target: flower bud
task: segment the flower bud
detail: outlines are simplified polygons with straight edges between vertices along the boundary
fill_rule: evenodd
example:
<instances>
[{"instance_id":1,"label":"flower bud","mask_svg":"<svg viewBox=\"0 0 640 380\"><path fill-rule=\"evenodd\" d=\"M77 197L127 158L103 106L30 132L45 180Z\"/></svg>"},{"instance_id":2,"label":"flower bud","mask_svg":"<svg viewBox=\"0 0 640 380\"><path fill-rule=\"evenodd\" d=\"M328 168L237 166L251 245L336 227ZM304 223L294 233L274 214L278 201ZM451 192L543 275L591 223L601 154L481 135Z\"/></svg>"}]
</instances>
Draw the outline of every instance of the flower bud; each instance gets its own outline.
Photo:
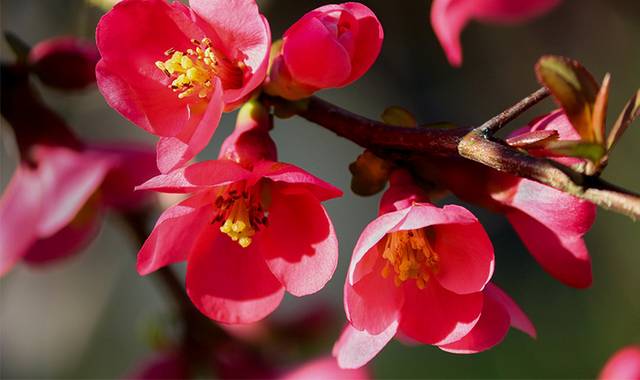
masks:
<instances>
[{"instance_id":1,"label":"flower bud","mask_svg":"<svg viewBox=\"0 0 640 380\"><path fill-rule=\"evenodd\" d=\"M68 90L79 90L95 82L95 66L100 57L98 51L93 43L81 40L74 37L56 37L39 43L33 47L29 55L29 62L33 71L45 85L59 89Z\"/></svg>"},{"instance_id":2,"label":"flower bud","mask_svg":"<svg viewBox=\"0 0 640 380\"><path fill-rule=\"evenodd\" d=\"M379 54L383 38L383 31L380 23L372 11L360 3L330 4L316 9L306 14L286 31L282 41L274 43L270 73L265 90L272 95L277 95L292 100L304 98L321 89L343 87L358 79L369 69Z\"/></svg>"}]
</instances>

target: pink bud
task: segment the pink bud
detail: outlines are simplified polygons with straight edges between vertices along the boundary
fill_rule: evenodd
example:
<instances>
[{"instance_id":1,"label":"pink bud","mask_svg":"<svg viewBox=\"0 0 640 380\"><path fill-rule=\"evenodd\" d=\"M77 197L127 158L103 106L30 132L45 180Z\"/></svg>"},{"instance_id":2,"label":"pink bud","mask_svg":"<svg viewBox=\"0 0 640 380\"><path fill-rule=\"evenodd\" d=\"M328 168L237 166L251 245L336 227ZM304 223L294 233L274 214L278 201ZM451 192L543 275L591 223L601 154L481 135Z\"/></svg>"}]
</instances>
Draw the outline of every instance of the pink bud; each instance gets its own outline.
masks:
<instances>
[{"instance_id":1,"label":"pink bud","mask_svg":"<svg viewBox=\"0 0 640 380\"><path fill-rule=\"evenodd\" d=\"M601 380L635 380L640 379L640 346L636 345L632 345L619 350L608 360L598 378Z\"/></svg>"},{"instance_id":2,"label":"pink bud","mask_svg":"<svg viewBox=\"0 0 640 380\"><path fill-rule=\"evenodd\" d=\"M94 44L74 37L66 36L49 39L41 42L32 48L28 59L34 72L44 84L56 88L66 90L76 90L81 89L95 82L95 67L100 57L97 49Z\"/></svg>"},{"instance_id":3,"label":"pink bud","mask_svg":"<svg viewBox=\"0 0 640 380\"><path fill-rule=\"evenodd\" d=\"M286 31L280 46L275 45L275 53L267 86L268 93L291 99L304 98L321 89L343 87L360 78L371 66L379 54L383 38L382 26L372 11L360 3L330 4L316 9L306 14Z\"/></svg>"}]
</instances>

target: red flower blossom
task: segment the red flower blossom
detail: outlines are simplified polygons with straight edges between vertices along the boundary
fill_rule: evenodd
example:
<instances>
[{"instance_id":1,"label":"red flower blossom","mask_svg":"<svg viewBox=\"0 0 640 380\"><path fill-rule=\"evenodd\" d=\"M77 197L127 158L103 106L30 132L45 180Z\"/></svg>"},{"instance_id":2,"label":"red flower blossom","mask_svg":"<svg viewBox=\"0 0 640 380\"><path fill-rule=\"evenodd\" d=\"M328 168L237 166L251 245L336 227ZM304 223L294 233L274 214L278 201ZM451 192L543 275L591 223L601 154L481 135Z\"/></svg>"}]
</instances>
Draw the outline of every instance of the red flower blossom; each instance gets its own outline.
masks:
<instances>
[{"instance_id":1,"label":"red flower blossom","mask_svg":"<svg viewBox=\"0 0 640 380\"><path fill-rule=\"evenodd\" d=\"M472 353L488 349L501 341L512 324L533 336L535 330L524 314L511 299L494 285L488 284L493 273L494 258L492 245L482 226L472 214L462 207L451 205L440 208L424 201L423 192L412 184L408 175L396 172L392 177L390 187L381 200L380 216L365 228L354 250L345 286L345 308L350 324L334 348L340 367L353 368L363 365L379 352L389 340L397 334L421 343L436 345L447 352Z\"/></svg>"},{"instance_id":2,"label":"red flower blossom","mask_svg":"<svg viewBox=\"0 0 640 380\"><path fill-rule=\"evenodd\" d=\"M479 21L493 23L511 23L522 22L545 13L559 4L561 0L433 0L430 17L432 26L442 46L451 65L459 67L462 63L462 51L460 41L460 34L468 22L475 19Z\"/></svg>"},{"instance_id":3,"label":"red flower blossom","mask_svg":"<svg viewBox=\"0 0 640 380\"><path fill-rule=\"evenodd\" d=\"M268 24L253 0L190 0L191 9L176 1L170 4L163 0L126 0L119 3L100 20L97 29L97 42L102 58L96 69L99 88L110 106L140 127L160 137L158 145L158 166L164 173L184 164L204 148L216 129L222 112L232 110L245 101L264 80L268 63L268 51L270 44L270 32Z\"/></svg>"},{"instance_id":4,"label":"red flower blossom","mask_svg":"<svg viewBox=\"0 0 640 380\"><path fill-rule=\"evenodd\" d=\"M608 360L598 378L601 380L640 380L640 346L632 345L619 350Z\"/></svg>"},{"instance_id":5,"label":"red flower blossom","mask_svg":"<svg viewBox=\"0 0 640 380\"><path fill-rule=\"evenodd\" d=\"M220 159L201 162L152 179L139 188L166 192L189 193L190 197L165 211L160 217L153 231L143 246L138 257L138 272L144 275L165 265L184 260L188 260L186 284L188 294L194 303L204 314L217 321L228 323L246 323L259 320L273 311L281 301L285 289L293 295L300 296L316 292L331 278L337 262L337 242L332 224L320 202L341 195L340 190L292 165L276 162L275 150L246 146L258 144L272 144L268 135L267 112L255 103L248 103L240 112L238 121L240 133L234 133L224 145Z\"/></svg>"},{"instance_id":6,"label":"red flower blossom","mask_svg":"<svg viewBox=\"0 0 640 380\"><path fill-rule=\"evenodd\" d=\"M306 97L321 89L343 87L360 78L372 65L379 54L383 38L382 27L375 15L370 9L360 3L350 2L348 3L322 6L306 14L286 31L280 45L275 45L277 50L273 58L266 89L269 93L291 99L298 99Z\"/></svg>"},{"instance_id":7,"label":"red flower blossom","mask_svg":"<svg viewBox=\"0 0 640 380\"><path fill-rule=\"evenodd\" d=\"M108 207L131 211L149 199L147 194L133 192L134 186L157 172L154 165L153 152L139 147L126 146L93 146L79 151L60 146L41 146L32 147L31 162L21 162L0 200L0 274L5 274L19 259L33 265L40 265L70 256L86 246L93 238L99 227L103 210Z\"/></svg>"}]
</instances>

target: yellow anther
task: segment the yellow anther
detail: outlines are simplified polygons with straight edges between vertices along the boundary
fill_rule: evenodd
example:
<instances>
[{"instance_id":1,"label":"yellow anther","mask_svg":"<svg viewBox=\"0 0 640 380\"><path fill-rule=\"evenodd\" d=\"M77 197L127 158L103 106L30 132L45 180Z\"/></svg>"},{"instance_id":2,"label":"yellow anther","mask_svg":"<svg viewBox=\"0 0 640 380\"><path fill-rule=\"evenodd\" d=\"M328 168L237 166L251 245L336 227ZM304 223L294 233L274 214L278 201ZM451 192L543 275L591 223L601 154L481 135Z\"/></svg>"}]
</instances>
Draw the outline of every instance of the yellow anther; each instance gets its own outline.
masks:
<instances>
[{"instance_id":1,"label":"yellow anther","mask_svg":"<svg viewBox=\"0 0 640 380\"><path fill-rule=\"evenodd\" d=\"M251 225L249 219L249 212L244 198L237 198L234 202L230 212L227 218L221 226L220 231L244 248L248 247L252 241L252 237L255 233L255 231Z\"/></svg>"},{"instance_id":2,"label":"yellow anther","mask_svg":"<svg viewBox=\"0 0 640 380\"><path fill-rule=\"evenodd\" d=\"M418 288L423 289L430 278L431 274L438 271L438 256L430 245L423 229L418 230L400 231L394 232L387 235L386 241L383 247L382 256L387 262L381 272L382 278L388 278L393 270L395 286L399 286L408 279L414 279Z\"/></svg>"},{"instance_id":3,"label":"yellow anther","mask_svg":"<svg viewBox=\"0 0 640 380\"><path fill-rule=\"evenodd\" d=\"M252 242L252 238L250 237L243 237L238 240L239 245L243 247L243 248L247 248L251 243Z\"/></svg>"}]
</instances>

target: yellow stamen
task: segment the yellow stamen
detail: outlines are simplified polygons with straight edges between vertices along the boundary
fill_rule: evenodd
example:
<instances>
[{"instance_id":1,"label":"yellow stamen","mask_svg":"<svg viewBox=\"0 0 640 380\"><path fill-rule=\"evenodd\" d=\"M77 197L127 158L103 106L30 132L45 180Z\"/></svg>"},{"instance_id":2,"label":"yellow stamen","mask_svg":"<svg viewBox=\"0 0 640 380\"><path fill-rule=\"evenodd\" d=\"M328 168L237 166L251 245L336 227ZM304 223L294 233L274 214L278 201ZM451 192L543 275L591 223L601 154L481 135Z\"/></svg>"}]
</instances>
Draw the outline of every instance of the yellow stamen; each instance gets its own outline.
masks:
<instances>
[{"instance_id":1,"label":"yellow stamen","mask_svg":"<svg viewBox=\"0 0 640 380\"><path fill-rule=\"evenodd\" d=\"M386 241L383 246L382 257L387 261L380 273L383 278L388 278L393 270L395 286L399 286L407 280L412 279L416 281L416 286L420 289L424 289L432 273L437 273L439 258L437 254L431 246L426 236L424 229L415 229L417 230L399 231L387 234Z\"/></svg>"},{"instance_id":2,"label":"yellow stamen","mask_svg":"<svg viewBox=\"0 0 640 380\"><path fill-rule=\"evenodd\" d=\"M211 40L205 37L200 41L194 39L190 41L196 46L195 50L187 48L186 53L171 48L164 52L165 56L171 57L164 61L156 61L155 66L166 75L173 79L169 87L178 94L178 98L183 99L195 94L200 98L207 98L213 89L213 77L220 77L224 88L238 88L243 84L244 70L245 65L241 62L233 63L211 45Z\"/></svg>"}]
</instances>

